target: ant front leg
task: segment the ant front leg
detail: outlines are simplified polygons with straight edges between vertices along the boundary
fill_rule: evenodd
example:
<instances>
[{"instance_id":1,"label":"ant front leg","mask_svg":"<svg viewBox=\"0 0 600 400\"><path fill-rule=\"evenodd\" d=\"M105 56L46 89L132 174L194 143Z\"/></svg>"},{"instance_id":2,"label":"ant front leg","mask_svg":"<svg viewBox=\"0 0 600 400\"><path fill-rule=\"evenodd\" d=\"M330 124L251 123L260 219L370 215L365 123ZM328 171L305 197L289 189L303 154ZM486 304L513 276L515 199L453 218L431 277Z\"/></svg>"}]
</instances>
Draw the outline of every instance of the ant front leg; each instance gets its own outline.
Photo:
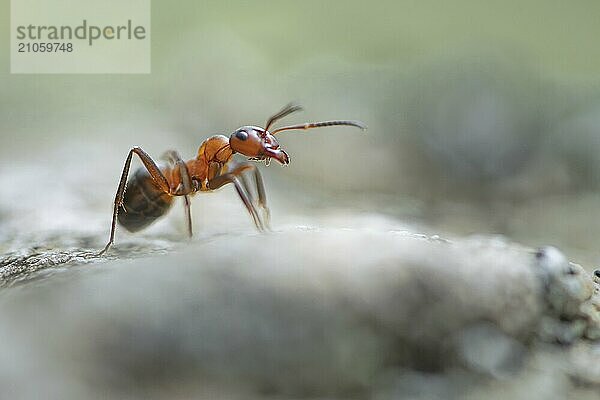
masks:
<instances>
[{"instance_id":1,"label":"ant front leg","mask_svg":"<svg viewBox=\"0 0 600 400\"><path fill-rule=\"evenodd\" d=\"M126 159L115 197L110 236L109 240L105 247L98 255L104 254L114 242L118 211L119 208L122 204L133 154L137 154L140 159L152 178L156 182L160 189L166 193L170 192L169 183L156 164L148 154L139 147L135 147L130 150Z\"/></svg>"},{"instance_id":2,"label":"ant front leg","mask_svg":"<svg viewBox=\"0 0 600 400\"><path fill-rule=\"evenodd\" d=\"M242 183L252 199L252 192L250 189L250 185L246 176L245 171L250 170L253 172L257 195L258 195L258 204L264 212L264 224L267 229L270 229L270 211L267 205L266 193L263 180L260 171L256 165L249 163L241 163L233 169L231 173L240 176Z\"/></svg>"},{"instance_id":3,"label":"ant front leg","mask_svg":"<svg viewBox=\"0 0 600 400\"><path fill-rule=\"evenodd\" d=\"M234 171L216 176L208 181L208 186L211 190L215 190L229 183L233 183L237 192L254 221L256 228L260 231L264 231L264 225L252 201L251 194L249 194L239 176L241 172L238 167Z\"/></svg>"},{"instance_id":4,"label":"ant front leg","mask_svg":"<svg viewBox=\"0 0 600 400\"><path fill-rule=\"evenodd\" d=\"M266 229L270 230L270 211L267 205L266 193L262 176L256 165L246 162L241 163L231 163L232 168L231 173L238 176L251 202L254 204L254 198L252 188L246 173L245 172L249 170L253 172L255 184L255 189L258 196L258 206L262 209L264 218L263 224Z\"/></svg>"},{"instance_id":5,"label":"ant front leg","mask_svg":"<svg viewBox=\"0 0 600 400\"><path fill-rule=\"evenodd\" d=\"M166 160L179 170L181 181L179 185L175 190L173 194L177 195L183 192L185 216L187 225L188 235L191 239L193 235L191 212L191 203L189 194L194 192L192 180L191 180L187 166L180 156L178 152L174 150L169 150L163 154L162 158Z\"/></svg>"}]
</instances>

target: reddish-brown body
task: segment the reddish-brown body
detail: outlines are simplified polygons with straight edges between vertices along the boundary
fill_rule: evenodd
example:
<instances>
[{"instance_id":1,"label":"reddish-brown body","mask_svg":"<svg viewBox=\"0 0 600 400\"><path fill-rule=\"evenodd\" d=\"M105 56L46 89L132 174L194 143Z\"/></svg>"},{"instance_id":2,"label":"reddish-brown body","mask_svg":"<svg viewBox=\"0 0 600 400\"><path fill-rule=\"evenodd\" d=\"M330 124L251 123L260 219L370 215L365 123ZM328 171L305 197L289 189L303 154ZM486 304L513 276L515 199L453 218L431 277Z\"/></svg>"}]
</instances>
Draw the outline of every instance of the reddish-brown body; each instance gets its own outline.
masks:
<instances>
[{"instance_id":1,"label":"reddish-brown body","mask_svg":"<svg viewBox=\"0 0 600 400\"><path fill-rule=\"evenodd\" d=\"M232 160L235 153L239 153L255 161L264 161L267 166L272 158L283 164L289 164L289 156L280 147L274 135L284 130L307 129L338 125L353 126L366 129L361 123L353 121L329 121L288 126L269 132L270 126L278 120L301 109L298 105L289 104L268 120L265 128L246 126L239 128L229 138L223 135L215 135L205 140L201 145L195 159L184 162L176 151L167 151L164 156L168 164L159 168L151 157L139 147L132 148L127 157L115 198L110 239L101 254L107 251L113 242L117 222L131 232L139 231L149 225L169 210L175 197L180 196L184 198L188 229L188 234L192 236L192 229L190 209L190 196L200 191L211 191L219 188L226 184L232 183L259 230L268 229L270 214L267 205L263 181L259 171L255 165L247 162L235 164ZM137 154L145 167L137 170L128 181L128 176L133 154ZM247 171L253 172L257 201L245 174Z\"/></svg>"},{"instance_id":2,"label":"reddish-brown body","mask_svg":"<svg viewBox=\"0 0 600 400\"><path fill-rule=\"evenodd\" d=\"M205 140L200 147L196 158L187 162L186 163L191 179L198 182L199 186L198 190L205 191L210 190L207 186L209 181L221 173L223 168L230 162L233 156L233 152L229 146L229 138L223 135L215 135ZM175 172L173 175L174 182L181 179L179 173Z\"/></svg>"},{"instance_id":3,"label":"reddish-brown body","mask_svg":"<svg viewBox=\"0 0 600 400\"><path fill-rule=\"evenodd\" d=\"M205 140L200 147L196 158L185 163L192 185L186 191L181 169L169 165L163 166L160 170L168 183L169 189L168 193L162 190L160 186L145 168L139 168L127 182L127 188L117 214L119 224L131 232L136 232L143 229L168 212L171 207L175 196L193 195L198 191L210 191L207 181L222 173L234 154L228 146L229 139L222 135L216 135Z\"/></svg>"}]
</instances>

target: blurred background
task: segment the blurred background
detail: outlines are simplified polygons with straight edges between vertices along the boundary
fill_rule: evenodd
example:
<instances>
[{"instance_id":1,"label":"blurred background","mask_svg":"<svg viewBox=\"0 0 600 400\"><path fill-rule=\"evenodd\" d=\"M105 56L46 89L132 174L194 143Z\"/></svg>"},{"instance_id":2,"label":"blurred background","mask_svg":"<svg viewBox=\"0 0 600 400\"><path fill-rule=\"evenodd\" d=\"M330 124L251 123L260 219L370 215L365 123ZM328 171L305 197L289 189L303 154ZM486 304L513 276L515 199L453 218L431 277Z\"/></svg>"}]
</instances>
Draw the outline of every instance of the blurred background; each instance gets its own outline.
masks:
<instances>
[{"instance_id":1,"label":"blurred background","mask_svg":"<svg viewBox=\"0 0 600 400\"><path fill-rule=\"evenodd\" d=\"M600 205L600 53L598 49L600 4L596 1L505 0L501 2L455 1L250 1L201 1L152 1L152 73L147 75L10 75L8 47L0 53L0 228L3 252L15 251L17 233L34 238L37 232L84 232L101 237L107 234L112 200L126 152L137 144L158 159L165 149L176 148L186 159L193 157L202 140L215 133L229 134L240 125L260 124L289 101L301 102L306 112L288 118L289 123L339 118L363 120L370 127L366 134L348 128L283 133L279 140L293 160L290 166L264 168L276 227L294 213L300 221L318 224L321 216L336 215L336 225L352 224L351 218L377 219L381 216L417 226L422 232L461 235L476 233L502 234L530 246L553 244L565 249L571 257L591 267L600 257L596 242L600 229L597 217ZM247 215L228 188L223 195L197 196L193 207L196 226L200 232L228 231L240 227L253 229ZM151 229L183 233L181 211ZM2 44L8 46L9 12L0 13Z\"/></svg>"}]
</instances>

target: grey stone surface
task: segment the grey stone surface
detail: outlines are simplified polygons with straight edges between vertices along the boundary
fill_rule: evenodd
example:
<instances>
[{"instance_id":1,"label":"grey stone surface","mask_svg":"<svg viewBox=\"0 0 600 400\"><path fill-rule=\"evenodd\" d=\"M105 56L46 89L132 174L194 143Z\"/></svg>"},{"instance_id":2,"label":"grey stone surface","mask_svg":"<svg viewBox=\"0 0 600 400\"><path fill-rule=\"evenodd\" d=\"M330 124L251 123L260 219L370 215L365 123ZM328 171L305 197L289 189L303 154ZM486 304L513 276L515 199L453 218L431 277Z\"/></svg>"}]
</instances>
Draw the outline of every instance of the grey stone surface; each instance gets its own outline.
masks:
<instances>
[{"instance_id":1,"label":"grey stone surface","mask_svg":"<svg viewBox=\"0 0 600 400\"><path fill-rule=\"evenodd\" d=\"M597 283L580 267L571 263L555 247L535 251L493 236L445 240L400 230L359 228L333 229L289 227L269 234L222 235L184 245L137 240L118 245L108 258L98 258L90 251L24 255L22 259L3 259L1 272L7 286L0 290L0 343L0 385L11 398L145 398L402 398L500 398L508 392L514 398L527 398L534 391L539 398L562 398L575 392L584 397L600 389L596 372L597 346L588 340L598 333ZM27 275L15 275L16 265L25 265ZM30 273L45 262L49 268ZM139 257L155 245L153 253ZM555 343L574 344L563 348Z\"/></svg>"}]
</instances>

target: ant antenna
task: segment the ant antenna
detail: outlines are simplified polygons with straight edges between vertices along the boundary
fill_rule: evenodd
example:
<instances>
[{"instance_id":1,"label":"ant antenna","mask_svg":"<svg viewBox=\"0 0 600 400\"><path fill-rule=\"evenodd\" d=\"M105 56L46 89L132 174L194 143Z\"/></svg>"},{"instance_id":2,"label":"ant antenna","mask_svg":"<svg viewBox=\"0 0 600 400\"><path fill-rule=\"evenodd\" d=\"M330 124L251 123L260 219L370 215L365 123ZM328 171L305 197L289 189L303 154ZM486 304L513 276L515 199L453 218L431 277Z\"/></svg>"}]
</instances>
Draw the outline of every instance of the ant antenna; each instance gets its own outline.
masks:
<instances>
[{"instance_id":1,"label":"ant antenna","mask_svg":"<svg viewBox=\"0 0 600 400\"><path fill-rule=\"evenodd\" d=\"M288 115L298 111L301 111L303 108L299 105L295 103L290 103L285 106L277 113L269 118L264 129L266 131L268 131L269 127L273 125L276 121L283 118Z\"/></svg>"},{"instance_id":2,"label":"ant antenna","mask_svg":"<svg viewBox=\"0 0 600 400\"><path fill-rule=\"evenodd\" d=\"M273 135L279 132L287 130L305 130L315 128L325 127L330 126L351 126L366 130L367 126L362 123L358 121L335 120L333 121L327 121L294 125L279 128L271 132Z\"/></svg>"}]
</instances>

